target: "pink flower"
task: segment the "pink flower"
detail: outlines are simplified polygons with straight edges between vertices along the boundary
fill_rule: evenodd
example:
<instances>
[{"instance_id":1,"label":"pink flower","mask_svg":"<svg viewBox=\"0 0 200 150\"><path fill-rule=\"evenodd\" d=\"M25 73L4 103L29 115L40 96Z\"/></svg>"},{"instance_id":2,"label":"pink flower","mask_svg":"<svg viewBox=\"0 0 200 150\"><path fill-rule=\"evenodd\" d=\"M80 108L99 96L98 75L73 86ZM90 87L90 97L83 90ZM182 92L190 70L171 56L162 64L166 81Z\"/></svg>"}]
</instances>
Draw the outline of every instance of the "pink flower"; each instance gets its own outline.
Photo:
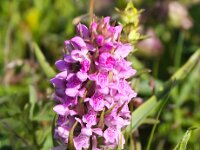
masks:
<instances>
[{"instance_id":1,"label":"pink flower","mask_svg":"<svg viewBox=\"0 0 200 150\"><path fill-rule=\"evenodd\" d=\"M86 44L82 38L78 36L76 36L70 40L71 43L75 49L81 49L86 48Z\"/></svg>"},{"instance_id":2,"label":"pink flower","mask_svg":"<svg viewBox=\"0 0 200 150\"><path fill-rule=\"evenodd\" d=\"M104 44L99 50L101 52L110 52L114 47L112 42L108 42Z\"/></svg>"},{"instance_id":3,"label":"pink flower","mask_svg":"<svg viewBox=\"0 0 200 150\"><path fill-rule=\"evenodd\" d=\"M81 67L80 71L84 73L86 73L90 68L90 61L86 59L81 62Z\"/></svg>"},{"instance_id":4,"label":"pink flower","mask_svg":"<svg viewBox=\"0 0 200 150\"><path fill-rule=\"evenodd\" d=\"M123 46L123 44L119 46L114 53L114 55L118 58L122 57L123 58L127 57L130 52L132 51L133 47L129 44L124 44Z\"/></svg>"},{"instance_id":5,"label":"pink flower","mask_svg":"<svg viewBox=\"0 0 200 150\"><path fill-rule=\"evenodd\" d=\"M131 77L135 75L136 71L137 70L132 69L131 64L131 62L129 62L124 59L120 59L116 62L113 73L118 75L119 78L124 78L126 79Z\"/></svg>"},{"instance_id":6,"label":"pink flower","mask_svg":"<svg viewBox=\"0 0 200 150\"><path fill-rule=\"evenodd\" d=\"M81 135L79 135L75 138L74 139L74 145L76 149L77 150L82 150L84 147L84 149L88 149L90 144L90 138L88 136L80 134Z\"/></svg>"},{"instance_id":7,"label":"pink flower","mask_svg":"<svg viewBox=\"0 0 200 150\"><path fill-rule=\"evenodd\" d=\"M97 113L95 111L89 110L89 112L83 116L83 119L82 119L85 124L86 122L86 126L89 127L90 127L97 124Z\"/></svg>"},{"instance_id":8,"label":"pink flower","mask_svg":"<svg viewBox=\"0 0 200 150\"><path fill-rule=\"evenodd\" d=\"M88 38L89 38L90 34L90 33L87 27L84 25L80 23L77 25L76 31L79 36L85 39Z\"/></svg>"},{"instance_id":9,"label":"pink flower","mask_svg":"<svg viewBox=\"0 0 200 150\"><path fill-rule=\"evenodd\" d=\"M65 142L68 142L66 140L68 139L69 135L69 130L68 130L63 127L58 127L56 130L56 132L58 135L59 136L64 139L65 139Z\"/></svg>"},{"instance_id":10,"label":"pink flower","mask_svg":"<svg viewBox=\"0 0 200 150\"><path fill-rule=\"evenodd\" d=\"M110 127L105 130L103 135L105 139L105 143L114 143L115 141L116 140L117 140L118 135L116 134L118 134L116 130L116 128L112 127Z\"/></svg>"},{"instance_id":11,"label":"pink flower","mask_svg":"<svg viewBox=\"0 0 200 150\"><path fill-rule=\"evenodd\" d=\"M98 85L102 88L106 87L108 85L109 81L108 76L108 72L99 72L97 75L95 74L90 75L89 78L91 80L95 81L97 85Z\"/></svg>"},{"instance_id":12,"label":"pink flower","mask_svg":"<svg viewBox=\"0 0 200 150\"><path fill-rule=\"evenodd\" d=\"M71 57L73 60L81 62L87 58L87 56L86 56L88 51L86 50L72 50L71 55Z\"/></svg>"},{"instance_id":13,"label":"pink flower","mask_svg":"<svg viewBox=\"0 0 200 150\"><path fill-rule=\"evenodd\" d=\"M97 36L96 41L96 43L100 46L102 46L104 42L104 37L102 35L98 35L100 36Z\"/></svg>"},{"instance_id":14,"label":"pink flower","mask_svg":"<svg viewBox=\"0 0 200 150\"><path fill-rule=\"evenodd\" d=\"M103 95L99 93L95 93L89 101L89 103L95 111L102 111L104 107L104 104Z\"/></svg>"},{"instance_id":15,"label":"pink flower","mask_svg":"<svg viewBox=\"0 0 200 150\"><path fill-rule=\"evenodd\" d=\"M80 71L79 73L78 71L76 75L78 79L82 82L86 81L88 76L88 74Z\"/></svg>"},{"instance_id":16,"label":"pink flower","mask_svg":"<svg viewBox=\"0 0 200 150\"><path fill-rule=\"evenodd\" d=\"M61 71L68 70L69 68L68 64L66 64L68 63L63 60L58 60L58 62L57 60L55 64L57 68L60 72Z\"/></svg>"},{"instance_id":17,"label":"pink flower","mask_svg":"<svg viewBox=\"0 0 200 150\"><path fill-rule=\"evenodd\" d=\"M71 75L70 73L66 79L67 80L66 87L68 88L72 88L79 89L81 87L81 83L82 83L77 76L78 75L76 75L73 73L71 73Z\"/></svg>"},{"instance_id":18,"label":"pink flower","mask_svg":"<svg viewBox=\"0 0 200 150\"><path fill-rule=\"evenodd\" d=\"M109 53L107 52L103 52L105 53L100 54L99 59L97 63L100 68L100 69L108 71L112 70L116 62L116 61L113 56Z\"/></svg>"},{"instance_id":19,"label":"pink flower","mask_svg":"<svg viewBox=\"0 0 200 150\"><path fill-rule=\"evenodd\" d=\"M121 131L130 123L130 112L127 104L137 95L132 89L129 82L125 80L131 77L137 72L132 67L130 62L126 61L126 58L133 48L129 43L122 43L119 38L122 30L122 26L114 26L110 25L110 17L106 17L102 19L92 22L89 29L85 25L79 24L77 26L77 35L71 39L64 42L67 54L64 54L63 59L56 61L56 67L60 72L53 78L50 81L53 85L55 89L54 96L57 103L53 109L58 116L55 128L55 139L59 140L64 145L68 144L69 133L75 122L78 122L74 130L73 137L74 145L77 150L87 149L90 147L94 150L100 150L100 148L109 149L114 149L121 143L122 149L125 142ZM103 139L103 143L99 143L99 139ZM92 140L92 146L90 144ZM103 112L104 114L102 119Z\"/></svg>"},{"instance_id":20,"label":"pink flower","mask_svg":"<svg viewBox=\"0 0 200 150\"><path fill-rule=\"evenodd\" d=\"M60 104L58 105L57 105L52 109L59 115L64 116L69 114L72 115L76 115L77 113L73 110L69 110L68 107Z\"/></svg>"}]
</instances>

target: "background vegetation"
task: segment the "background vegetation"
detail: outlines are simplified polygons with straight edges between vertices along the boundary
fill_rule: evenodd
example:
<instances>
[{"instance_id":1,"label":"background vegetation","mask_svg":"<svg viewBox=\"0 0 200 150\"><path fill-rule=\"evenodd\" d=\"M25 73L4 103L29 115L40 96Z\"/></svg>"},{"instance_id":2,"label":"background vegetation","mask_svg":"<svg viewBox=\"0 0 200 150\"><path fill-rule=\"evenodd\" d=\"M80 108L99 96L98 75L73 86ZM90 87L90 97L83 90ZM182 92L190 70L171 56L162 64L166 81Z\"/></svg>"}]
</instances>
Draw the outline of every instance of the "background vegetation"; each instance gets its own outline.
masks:
<instances>
[{"instance_id":1,"label":"background vegetation","mask_svg":"<svg viewBox=\"0 0 200 150\"><path fill-rule=\"evenodd\" d=\"M0 3L0 106L0 150L47 150L53 147L51 128L54 116L52 109L54 102L52 97L53 89L49 82L54 72L51 67L55 68L54 61L61 57L63 46L63 41L73 36L75 32L75 24L80 21L84 23L88 24L88 8L89 2L86 0L1 0ZM137 98L130 106L133 111L143 102L143 103L160 89L166 82L190 57L194 53L198 53L197 49L200 47L200 3L196 0L181 0L177 1L163 0L135 0L134 3L137 9L144 9L140 19L140 32L149 37L137 44L137 51L131 55L129 59L133 62L133 67L139 71L138 76L132 79L133 88L139 93ZM200 63L199 54L189 72L183 70L178 77L187 76L182 81L160 100L167 102L157 105L152 105L152 111L148 113L148 117L142 118L139 128L135 128L130 140L126 149L145 149L150 147L148 143L150 135L152 134L151 149L164 150L173 149L182 138L187 130L191 127L197 127L197 129L192 131L187 148L194 150L200 150L200 132L199 128L200 124ZM128 1L122 0L96 0L95 5L95 14L100 17L109 15L114 19L120 20L120 17L115 8L124 9ZM155 128L155 133L151 132L153 127ZM138 110L137 115L142 114ZM44 54L45 58L43 58L42 53Z\"/></svg>"}]
</instances>

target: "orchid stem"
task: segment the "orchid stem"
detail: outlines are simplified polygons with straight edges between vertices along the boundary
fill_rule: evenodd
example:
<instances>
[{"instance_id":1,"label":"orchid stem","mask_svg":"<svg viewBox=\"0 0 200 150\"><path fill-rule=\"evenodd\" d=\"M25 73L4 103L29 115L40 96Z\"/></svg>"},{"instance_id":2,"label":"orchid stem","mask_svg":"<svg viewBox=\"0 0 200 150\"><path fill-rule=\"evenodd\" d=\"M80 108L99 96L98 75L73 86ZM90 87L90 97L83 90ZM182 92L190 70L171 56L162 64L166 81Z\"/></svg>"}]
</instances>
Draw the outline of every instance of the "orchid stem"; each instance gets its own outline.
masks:
<instances>
[{"instance_id":1,"label":"orchid stem","mask_svg":"<svg viewBox=\"0 0 200 150\"><path fill-rule=\"evenodd\" d=\"M94 0L90 0L89 3L89 12L90 20L88 21L92 22L93 15L94 11Z\"/></svg>"}]
</instances>

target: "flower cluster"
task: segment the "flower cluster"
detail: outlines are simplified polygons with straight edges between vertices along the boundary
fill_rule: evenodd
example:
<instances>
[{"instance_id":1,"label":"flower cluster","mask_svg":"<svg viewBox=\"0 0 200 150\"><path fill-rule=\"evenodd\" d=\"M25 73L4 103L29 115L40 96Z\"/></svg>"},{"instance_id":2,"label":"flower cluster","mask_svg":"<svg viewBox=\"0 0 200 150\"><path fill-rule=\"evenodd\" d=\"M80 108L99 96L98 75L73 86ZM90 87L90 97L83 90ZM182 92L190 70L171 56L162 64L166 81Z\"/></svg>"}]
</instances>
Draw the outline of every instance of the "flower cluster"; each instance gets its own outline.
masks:
<instances>
[{"instance_id":1,"label":"flower cluster","mask_svg":"<svg viewBox=\"0 0 200 150\"><path fill-rule=\"evenodd\" d=\"M71 129L74 125L76 123L73 134L73 139L74 145L77 150L86 149L90 148L94 150L111 148L109 149L114 149L121 143L122 149L125 141L121 130L126 127L130 122L130 112L128 106L128 104L132 98L136 97L136 93L131 88L128 81L126 80L134 75L136 71L131 68L131 63L126 60L127 55L132 51L133 47L129 44L120 42L120 35L122 30L122 26L118 26L110 25L110 17L106 17L100 20L96 20L92 22L89 29L84 24L77 24L77 35L69 40L65 41L65 46L66 52L61 60L58 60L55 64L60 73L50 80L56 89L54 94L57 104L53 109L58 115L55 130L55 138L64 144L68 144L69 134Z\"/></svg>"}]
</instances>

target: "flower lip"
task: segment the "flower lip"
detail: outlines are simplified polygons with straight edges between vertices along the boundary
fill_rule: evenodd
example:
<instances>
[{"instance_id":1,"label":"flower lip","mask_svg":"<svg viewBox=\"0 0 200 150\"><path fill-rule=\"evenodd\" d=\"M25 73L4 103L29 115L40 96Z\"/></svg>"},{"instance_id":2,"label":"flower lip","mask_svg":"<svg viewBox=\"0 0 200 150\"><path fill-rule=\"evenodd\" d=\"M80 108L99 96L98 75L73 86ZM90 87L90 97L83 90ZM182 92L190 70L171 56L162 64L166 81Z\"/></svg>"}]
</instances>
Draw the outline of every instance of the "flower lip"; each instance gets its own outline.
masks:
<instances>
[{"instance_id":1,"label":"flower lip","mask_svg":"<svg viewBox=\"0 0 200 150\"><path fill-rule=\"evenodd\" d=\"M89 103L95 111L102 111L104 107L104 104L103 95L99 93L95 93L89 101Z\"/></svg>"},{"instance_id":2,"label":"flower lip","mask_svg":"<svg viewBox=\"0 0 200 150\"><path fill-rule=\"evenodd\" d=\"M107 52L103 52L105 53L100 54L98 62L96 62L97 66L98 64L100 68L108 71L113 69L114 66L116 62L115 58L109 53Z\"/></svg>"},{"instance_id":3,"label":"flower lip","mask_svg":"<svg viewBox=\"0 0 200 150\"><path fill-rule=\"evenodd\" d=\"M71 43L75 49L79 49L86 48L86 44L82 38L78 36L76 36L70 40Z\"/></svg>"},{"instance_id":4,"label":"flower lip","mask_svg":"<svg viewBox=\"0 0 200 150\"><path fill-rule=\"evenodd\" d=\"M79 36L85 39L88 38L89 38L90 34L90 33L87 27L84 25L80 23L77 25L76 31Z\"/></svg>"}]
</instances>

